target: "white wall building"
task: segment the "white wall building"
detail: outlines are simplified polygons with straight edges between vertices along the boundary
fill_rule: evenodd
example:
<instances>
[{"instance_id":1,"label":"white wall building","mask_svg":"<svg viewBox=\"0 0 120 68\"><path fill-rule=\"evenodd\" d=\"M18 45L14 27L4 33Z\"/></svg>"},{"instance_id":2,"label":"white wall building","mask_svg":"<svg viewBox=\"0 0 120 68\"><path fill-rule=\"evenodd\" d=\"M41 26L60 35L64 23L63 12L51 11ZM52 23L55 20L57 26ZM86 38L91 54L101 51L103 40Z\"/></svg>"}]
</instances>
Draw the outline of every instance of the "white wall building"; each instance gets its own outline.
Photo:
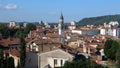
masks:
<instances>
[{"instance_id":1,"label":"white wall building","mask_svg":"<svg viewBox=\"0 0 120 68\"><path fill-rule=\"evenodd\" d=\"M9 56L13 58L14 60L14 66L17 67L18 66L19 58L18 56L14 56L10 54Z\"/></svg>"},{"instance_id":2,"label":"white wall building","mask_svg":"<svg viewBox=\"0 0 120 68\"><path fill-rule=\"evenodd\" d=\"M72 30L72 33L83 34L95 35L99 34L100 30L98 29L89 29L87 30L82 29L78 30Z\"/></svg>"},{"instance_id":3,"label":"white wall building","mask_svg":"<svg viewBox=\"0 0 120 68\"><path fill-rule=\"evenodd\" d=\"M103 28L101 29L100 30L100 34L103 35L108 35L118 37L120 37L120 29L118 28Z\"/></svg>"},{"instance_id":4,"label":"white wall building","mask_svg":"<svg viewBox=\"0 0 120 68\"><path fill-rule=\"evenodd\" d=\"M82 34L82 31L80 30L72 30L71 32L73 33Z\"/></svg>"},{"instance_id":5,"label":"white wall building","mask_svg":"<svg viewBox=\"0 0 120 68\"><path fill-rule=\"evenodd\" d=\"M111 21L110 23L109 21L109 26L112 27L118 27L119 25L120 24L116 21Z\"/></svg>"},{"instance_id":6,"label":"white wall building","mask_svg":"<svg viewBox=\"0 0 120 68\"><path fill-rule=\"evenodd\" d=\"M26 27L26 25L29 23L23 23L23 26Z\"/></svg>"},{"instance_id":7,"label":"white wall building","mask_svg":"<svg viewBox=\"0 0 120 68\"><path fill-rule=\"evenodd\" d=\"M38 52L39 51L38 48L39 47L36 43L32 43L30 46L30 51L33 51Z\"/></svg>"},{"instance_id":8,"label":"white wall building","mask_svg":"<svg viewBox=\"0 0 120 68\"><path fill-rule=\"evenodd\" d=\"M9 27L15 27L16 26L16 22L14 21L10 21L9 23Z\"/></svg>"},{"instance_id":9,"label":"white wall building","mask_svg":"<svg viewBox=\"0 0 120 68\"><path fill-rule=\"evenodd\" d=\"M68 27L68 29L72 30L75 29L76 29L76 25L75 21L72 21Z\"/></svg>"},{"instance_id":10,"label":"white wall building","mask_svg":"<svg viewBox=\"0 0 120 68\"><path fill-rule=\"evenodd\" d=\"M38 60L38 68L51 68L63 66L66 61L72 61L73 60L73 56L70 54L60 49L57 49L55 50L43 53L40 54L38 58L39 62Z\"/></svg>"},{"instance_id":11,"label":"white wall building","mask_svg":"<svg viewBox=\"0 0 120 68\"><path fill-rule=\"evenodd\" d=\"M75 29L71 31L72 33L83 34L95 35L99 34L104 35L108 35L116 37L120 37L120 28L102 28L98 29L77 29L79 30Z\"/></svg>"}]
</instances>

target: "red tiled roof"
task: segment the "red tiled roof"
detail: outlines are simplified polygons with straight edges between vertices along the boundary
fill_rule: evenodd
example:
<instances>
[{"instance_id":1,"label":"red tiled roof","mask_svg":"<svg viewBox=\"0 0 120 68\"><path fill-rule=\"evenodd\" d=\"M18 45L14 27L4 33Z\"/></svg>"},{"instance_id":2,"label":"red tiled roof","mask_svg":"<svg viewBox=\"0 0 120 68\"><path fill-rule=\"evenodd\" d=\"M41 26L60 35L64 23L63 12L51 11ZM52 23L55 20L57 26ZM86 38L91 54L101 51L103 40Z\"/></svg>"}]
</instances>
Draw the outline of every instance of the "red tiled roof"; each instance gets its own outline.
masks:
<instances>
[{"instance_id":1,"label":"red tiled roof","mask_svg":"<svg viewBox=\"0 0 120 68\"><path fill-rule=\"evenodd\" d=\"M13 56L21 57L20 56L20 49L18 48L19 49L13 48L12 50L12 48L8 50L5 50L5 52ZM30 52L28 47L27 49L26 47L26 53L29 52Z\"/></svg>"},{"instance_id":2,"label":"red tiled roof","mask_svg":"<svg viewBox=\"0 0 120 68\"><path fill-rule=\"evenodd\" d=\"M60 44L62 43L58 40L46 39L42 40L44 39L38 39L32 42L35 42L33 43L40 44Z\"/></svg>"},{"instance_id":3,"label":"red tiled roof","mask_svg":"<svg viewBox=\"0 0 120 68\"><path fill-rule=\"evenodd\" d=\"M57 33L47 33L46 36L52 38L58 38L59 36L59 34Z\"/></svg>"},{"instance_id":4,"label":"red tiled roof","mask_svg":"<svg viewBox=\"0 0 120 68\"><path fill-rule=\"evenodd\" d=\"M40 30L32 30L31 33L43 32L45 30L42 29L38 29Z\"/></svg>"},{"instance_id":5,"label":"red tiled roof","mask_svg":"<svg viewBox=\"0 0 120 68\"><path fill-rule=\"evenodd\" d=\"M9 45L20 44L19 38L9 38L7 39L2 39L0 40L0 44L4 47L8 47Z\"/></svg>"},{"instance_id":6,"label":"red tiled roof","mask_svg":"<svg viewBox=\"0 0 120 68\"><path fill-rule=\"evenodd\" d=\"M15 56L19 57L20 55L20 51L16 49L11 49L7 52L13 56Z\"/></svg>"}]
</instances>

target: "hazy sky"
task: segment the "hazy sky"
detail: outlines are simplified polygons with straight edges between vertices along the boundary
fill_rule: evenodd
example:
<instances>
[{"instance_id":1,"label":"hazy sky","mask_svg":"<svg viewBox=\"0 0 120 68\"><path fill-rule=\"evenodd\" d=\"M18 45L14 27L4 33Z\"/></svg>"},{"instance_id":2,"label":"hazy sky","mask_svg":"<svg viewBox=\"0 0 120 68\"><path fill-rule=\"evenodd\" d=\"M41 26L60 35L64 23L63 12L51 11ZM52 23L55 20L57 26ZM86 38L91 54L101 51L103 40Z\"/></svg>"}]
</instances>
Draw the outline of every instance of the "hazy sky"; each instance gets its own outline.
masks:
<instances>
[{"instance_id":1,"label":"hazy sky","mask_svg":"<svg viewBox=\"0 0 120 68\"><path fill-rule=\"evenodd\" d=\"M61 12L62 12L64 16L65 22L76 21L78 21L83 18L88 17L92 17L105 15L109 15L120 14L120 0L0 0L0 21L3 22L16 21L31 21L29 22L37 21L35 22L42 20L46 22L58 22L59 20L59 16L60 18Z\"/></svg>"}]
</instances>

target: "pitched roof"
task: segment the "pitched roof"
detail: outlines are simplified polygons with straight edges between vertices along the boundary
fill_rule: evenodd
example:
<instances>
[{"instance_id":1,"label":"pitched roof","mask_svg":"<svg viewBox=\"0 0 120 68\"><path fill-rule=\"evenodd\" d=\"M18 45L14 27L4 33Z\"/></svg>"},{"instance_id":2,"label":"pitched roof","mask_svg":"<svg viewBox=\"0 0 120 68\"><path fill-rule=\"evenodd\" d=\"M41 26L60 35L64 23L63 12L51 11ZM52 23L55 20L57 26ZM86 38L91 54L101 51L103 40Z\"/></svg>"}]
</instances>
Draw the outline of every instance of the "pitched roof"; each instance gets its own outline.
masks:
<instances>
[{"instance_id":1,"label":"pitched roof","mask_svg":"<svg viewBox=\"0 0 120 68\"><path fill-rule=\"evenodd\" d=\"M8 50L5 50L5 52L13 56L20 57L20 49L18 48L12 48ZM31 52L28 50L30 49L26 47L26 53Z\"/></svg>"},{"instance_id":2,"label":"pitched roof","mask_svg":"<svg viewBox=\"0 0 120 68\"><path fill-rule=\"evenodd\" d=\"M74 57L74 56L69 53L64 51L61 49L55 49L57 50L53 50L48 52L41 53L40 56L43 55L44 55L56 52L61 52L69 56Z\"/></svg>"},{"instance_id":3,"label":"pitched roof","mask_svg":"<svg viewBox=\"0 0 120 68\"><path fill-rule=\"evenodd\" d=\"M4 47L8 47L9 45L13 45L20 44L19 38L10 38L6 39L2 39L0 40L0 44Z\"/></svg>"}]
</instances>

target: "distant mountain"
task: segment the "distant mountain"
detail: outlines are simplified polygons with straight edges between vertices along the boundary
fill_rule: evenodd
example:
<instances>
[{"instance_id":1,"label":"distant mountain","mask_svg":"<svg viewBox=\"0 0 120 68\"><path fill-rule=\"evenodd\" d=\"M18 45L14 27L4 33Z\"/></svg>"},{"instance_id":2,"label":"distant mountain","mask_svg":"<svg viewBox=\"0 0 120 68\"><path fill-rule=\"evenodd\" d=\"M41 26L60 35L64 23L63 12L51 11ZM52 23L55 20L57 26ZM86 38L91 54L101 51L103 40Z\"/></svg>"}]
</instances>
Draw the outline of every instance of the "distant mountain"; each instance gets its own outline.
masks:
<instances>
[{"instance_id":1,"label":"distant mountain","mask_svg":"<svg viewBox=\"0 0 120 68\"><path fill-rule=\"evenodd\" d=\"M111 21L118 21L120 25L120 14L116 15L109 15L103 16L93 17L85 18L81 20L78 22L78 26L89 25L93 25L91 24L97 25L105 23L105 22L108 23Z\"/></svg>"}]
</instances>

